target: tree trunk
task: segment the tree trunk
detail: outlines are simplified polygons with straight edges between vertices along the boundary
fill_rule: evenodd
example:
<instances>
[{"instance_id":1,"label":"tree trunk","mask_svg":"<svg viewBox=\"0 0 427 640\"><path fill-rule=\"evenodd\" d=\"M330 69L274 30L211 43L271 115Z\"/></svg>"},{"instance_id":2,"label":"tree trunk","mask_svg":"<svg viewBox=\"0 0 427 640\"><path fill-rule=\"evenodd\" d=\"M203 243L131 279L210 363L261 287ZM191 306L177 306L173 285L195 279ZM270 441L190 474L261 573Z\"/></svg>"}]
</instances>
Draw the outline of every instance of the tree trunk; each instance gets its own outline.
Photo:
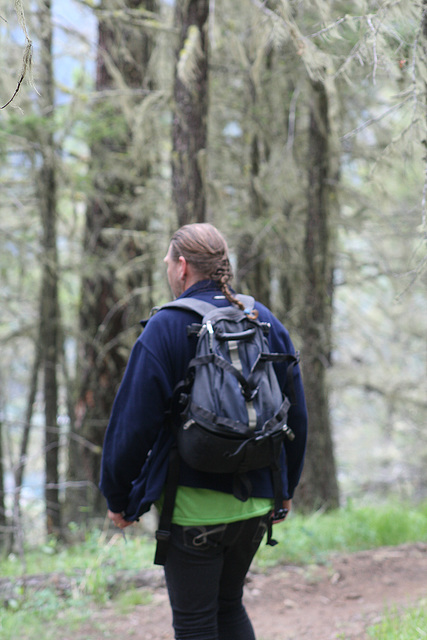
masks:
<instances>
[{"instance_id":1,"label":"tree trunk","mask_svg":"<svg viewBox=\"0 0 427 640\"><path fill-rule=\"evenodd\" d=\"M306 460L301 484L298 493L298 505L307 509L314 509L323 506L333 508L339 505L339 496L330 423L326 374L330 361L333 282L333 225L336 208L336 186L338 178L337 151L334 147L334 126L331 122L331 97L324 83L320 81L312 81L312 100L310 114L308 162L308 186L305 249L304 253L306 278L305 289L305 305L301 325L301 331L303 339L302 361L309 418L309 433Z\"/></svg>"},{"instance_id":2,"label":"tree trunk","mask_svg":"<svg viewBox=\"0 0 427 640\"><path fill-rule=\"evenodd\" d=\"M208 98L208 36L207 29L209 13L209 0L177 0L175 11L175 26L179 33L179 41L176 53L176 64L174 82L174 109L172 131L173 150L172 155L172 193L177 215L179 226L193 222L204 222L206 214L205 182Z\"/></svg>"},{"instance_id":3,"label":"tree trunk","mask_svg":"<svg viewBox=\"0 0 427 640\"><path fill-rule=\"evenodd\" d=\"M99 95L94 106L90 138L92 160L93 192L87 207L84 247L85 258L80 313L80 342L75 417L70 435L68 481L76 486L67 490L67 518L76 521L105 514L105 503L98 489L102 445L113 402L126 365L130 348L140 330L137 320L147 315L153 304L151 296L153 266L149 260L142 261L141 256L154 254L156 250L151 244L148 233L152 212L139 194L144 188L151 171L150 162L135 141L140 123L131 120L142 95L149 94L153 84L147 70L154 43L151 36L144 33L140 28L126 25L106 13L99 21L96 89ZM153 0L130 0L123 5L127 8L154 11L158 4ZM116 9L116 3L107 0L102 7L105 11Z\"/></svg>"},{"instance_id":4,"label":"tree trunk","mask_svg":"<svg viewBox=\"0 0 427 640\"><path fill-rule=\"evenodd\" d=\"M422 22L423 40L424 38L423 44L423 48L425 56L427 53L427 0L423 0ZM425 81L424 86L427 95L427 83ZM424 226L427 221L426 221L425 216L423 220ZM426 114L426 120L427 118L427 112ZM424 144L426 144L425 142L424 140ZM425 214L425 210L423 213Z\"/></svg>"},{"instance_id":5,"label":"tree trunk","mask_svg":"<svg viewBox=\"0 0 427 640\"><path fill-rule=\"evenodd\" d=\"M3 427L2 412L2 408L0 405L0 554L2 551L2 549L6 547L7 539L7 529L6 506L5 502L4 481L4 475L5 473L3 461Z\"/></svg>"},{"instance_id":6,"label":"tree trunk","mask_svg":"<svg viewBox=\"0 0 427 640\"><path fill-rule=\"evenodd\" d=\"M246 137L249 141L248 158L247 165L249 169L249 197L247 223L244 231L239 239L238 254L238 280L244 282L244 289L262 303L269 307L271 306L271 277L270 248L267 235L259 234L264 228L270 212L261 170L262 166L268 165L269 144L265 136L265 129L259 126L260 114L264 112L268 104L264 92L271 88L261 82L259 87L255 86L250 68L247 73L249 86L247 92L250 102L248 110L250 115L249 130ZM272 65L272 56L265 53L263 70L269 73ZM251 47L249 42L247 54L249 60L251 54ZM250 62L255 65L255 60ZM260 73L261 79L264 74Z\"/></svg>"},{"instance_id":7,"label":"tree trunk","mask_svg":"<svg viewBox=\"0 0 427 640\"><path fill-rule=\"evenodd\" d=\"M42 240L43 254L40 325L40 338L43 364L45 415L45 481L46 523L48 533L60 534L59 478L58 471L59 433L57 422L58 398L57 366L59 358L58 347L58 337L60 321L58 299L58 258L56 242L56 185L55 152L52 122L54 110L54 84L53 75L51 5L50 0L43 0L39 14L40 26L41 68L40 72L41 106L45 121L41 137L41 150L42 160L38 180L38 187L42 221Z\"/></svg>"},{"instance_id":8,"label":"tree trunk","mask_svg":"<svg viewBox=\"0 0 427 640\"><path fill-rule=\"evenodd\" d=\"M239 238L238 255L238 280L244 284L244 289L262 303L269 307L271 306L271 268L269 254L268 237L260 237L259 230L265 225L266 215L268 211L268 204L265 200L260 182L260 169L261 157L259 133L253 132L250 146L249 205L247 224L245 224L245 230ZM258 106L254 104L254 109Z\"/></svg>"},{"instance_id":9,"label":"tree trunk","mask_svg":"<svg viewBox=\"0 0 427 640\"><path fill-rule=\"evenodd\" d=\"M15 544L15 538L18 538L18 546L21 546L23 538L21 519L21 494L23 478L26 464L32 422L33 410L35 404L40 370L42 362L42 352L41 348L42 344L41 333L41 322L39 322L39 329L37 337L37 343L35 346L35 354L32 369L23 431L20 444L20 449L18 462L14 471L14 493L12 522L13 524L9 547L11 553ZM40 318L42 317L40 300Z\"/></svg>"}]
</instances>

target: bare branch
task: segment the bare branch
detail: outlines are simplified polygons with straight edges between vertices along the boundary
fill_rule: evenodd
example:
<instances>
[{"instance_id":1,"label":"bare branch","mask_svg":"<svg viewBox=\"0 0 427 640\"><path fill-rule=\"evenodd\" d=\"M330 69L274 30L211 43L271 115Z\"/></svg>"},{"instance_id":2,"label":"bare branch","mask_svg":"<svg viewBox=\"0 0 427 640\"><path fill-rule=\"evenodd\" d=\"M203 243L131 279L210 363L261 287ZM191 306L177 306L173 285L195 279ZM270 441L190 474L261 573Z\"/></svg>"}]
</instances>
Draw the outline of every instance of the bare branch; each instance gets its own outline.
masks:
<instances>
[{"instance_id":1,"label":"bare branch","mask_svg":"<svg viewBox=\"0 0 427 640\"><path fill-rule=\"evenodd\" d=\"M350 17L346 15L338 19L338 20L322 29L321 30L311 34L308 34L307 38L315 38L328 32L335 28L342 23L346 21ZM356 16L352 16L352 19L360 19L360 17Z\"/></svg>"},{"instance_id":2,"label":"bare branch","mask_svg":"<svg viewBox=\"0 0 427 640\"><path fill-rule=\"evenodd\" d=\"M377 30L374 28L371 17L369 15L367 18L367 22L370 28L374 35L373 46L373 61L374 59L372 77L374 86L376 83L376 72L378 64L377 50L376 46L377 42L376 38L377 34Z\"/></svg>"},{"instance_id":3,"label":"bare branch","mask_svg":"<svg viewBox=\"0 0 427 640\"><path fill-rule=\"evenodd\" d=\"M348 139L352 137L370 126L374 123L378 122L382 120L395 111L399 109L406 103L411 99L411 95L408 96L398 103L385 110L383 113L366 121L351 131L342 136L341 140L343 141Z\"/></svg>"},{"instance_id":4,"label":"bare branch","mask_svg":"<svg viewBox=\"0 0 427 640\"><path fill-rule=\"evenodd\" d=\"M5 108L10 105L15 98L19 91L23 81L27 75L30 86L38 93L32 81L32 58L33 46L28 34L26 26L24 11L22 0L15 0L15 8L19 23L24 33L26 42L23 56L23 60L21 72L15 91L11 97L4 105L0 107L0 110Z\"/></svg>"}]
</instances>

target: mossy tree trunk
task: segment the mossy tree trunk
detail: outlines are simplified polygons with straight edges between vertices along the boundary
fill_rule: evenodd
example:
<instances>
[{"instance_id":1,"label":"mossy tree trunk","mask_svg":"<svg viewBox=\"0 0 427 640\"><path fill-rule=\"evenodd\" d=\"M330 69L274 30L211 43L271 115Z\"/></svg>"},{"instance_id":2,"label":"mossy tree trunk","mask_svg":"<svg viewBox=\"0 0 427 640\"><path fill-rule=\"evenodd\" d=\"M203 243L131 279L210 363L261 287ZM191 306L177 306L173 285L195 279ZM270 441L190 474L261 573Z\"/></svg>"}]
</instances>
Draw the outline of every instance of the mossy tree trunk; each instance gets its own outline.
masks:
<instances>
[{"instance_id":1,"label":"mossy tree trunk","mask_svg":"<svg viewBox=\"0 0 427 640\"><path fill-rule=\"evenodd\" d=\"M208 36L209 0L176 0L174 23L179 34L174 81L174 108L172 130L172 195L177 214L178 227L193 222L204 222L206 215L206 198L205 189L208 95Z\"/></svg>"},{"instance_id":2,"label":"mossy tree trunk","mask_svg":"<svg viewBox=\"0 0 427 640\"><path fill-rule=\"evenodd\" d=\"M327 370L330 363L331 347L332 300L333 296L334 225L337 206L338 157L333 110L334 95L323 81L311 81L311 100L309 130L309 142L307 159L308 173L307 211L304 255L305 267L305 302L301 322L303 345L302 353L305 389L309 416L309 433L306 459L301 486L298 490L298 505L307 509L322 507L332 508L339 505L339 497L330 421L327 376Z\"/></svg>"},{"instance_id":3,"label":"mossy tree trunk","mask_svg":"<svg viewBox=\"0 0 427 640\"><path fill-rule=\"evenodd\" d=\"M59 268L57 246L57 185L53 120L54 116L54 85L53 68L51 0L43 0L39 14L40 24L40 51L41 55L40 78L40 102L44 124L41 133L41 165L38 177L38 192L42 223L42 246L43 252L40 323L40 337L42 360L45 422L45 496L47 533L59 535L61 528L61 517L59 497L59 430L57 421L58 407L58 385L57 372L59 357L60 318L58 296Z\"/></svg>"},{"instance_id":4,"label":"mossy tree trunk","mask_svg":"<svg viewBox=\"0 0 427 640\"><path fill-rule=\"evenodd\" d=\"M259 301L266 305L271 307L271 275L269 234L259 232L264 229L270 213L269 205L263 185L262 168L268 165L270 146L266 133L265 122L261 114L265 117L266 103L264 92L271 88L261 82L258 87L248 72L248 81L249 85L247 93L250 101L249 107L250 119L249 131L247 135L249 141L248 152L249 194L247 223L244 231L239 238L238 257L238 278L244 283L245 289ZM273 62L273 54L264 55L263 69L265 75L270 73ZM261 79L264 73L260 73Z\"/></svg>"},{"instance_id":5,"label":"mossy tree trunk","mask_svg":"<svg viewBox=\"0 0 427 640\"><path fill-rule=\"evenodd\" d=\"M80 314L80 340L75 417L70 436L68 479L74 487L67 491L68 518L77 521L105 514L105 503L98 489L103 439L115 396L125 368L131 346L139 332L138 320L146 316L152 307L153 256L158 249L151 245L148 232L153 213L146 194L146 186L152 171L150 149L137 141L144 124L138 119L143 100L150 95L154 84L148 67L155 43L151 30L146 32L139 26L121 22L117 16L122 9L126 17L129 10L154 13L157 7L156 0L128 0L118 6L114 0L104 0L99 18L96 87L97 93L89 129L91 152L92 191L87 207L84 241L84 257Z\"/></svg>"}]
</instances>

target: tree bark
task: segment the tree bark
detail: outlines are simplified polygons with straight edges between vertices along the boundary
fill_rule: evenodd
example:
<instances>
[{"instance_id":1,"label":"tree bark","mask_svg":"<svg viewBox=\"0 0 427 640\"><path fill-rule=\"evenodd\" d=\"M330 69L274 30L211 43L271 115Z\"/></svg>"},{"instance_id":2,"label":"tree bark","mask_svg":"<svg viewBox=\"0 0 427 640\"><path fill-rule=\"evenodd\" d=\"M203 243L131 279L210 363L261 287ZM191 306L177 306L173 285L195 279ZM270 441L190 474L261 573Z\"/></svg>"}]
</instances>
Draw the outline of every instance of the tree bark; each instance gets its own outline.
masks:
<instances>
[{"instance_id":1,"label":"tree bark","mask_svg":"<svg viewBox=\"0 0 427 640\"><path fill-rule=\"evenodd\" d=\"M268 202L265 201L260 182L260 169L261 157L259 133L253 132L250 146L249 177L249 207L247 223L244 231L239 238L238 255L238 280L242 282L244 288L259 301L269 307L271 306L271 268L267 238L260 238L259 233L260 224L265 224L265 219L268 212ZM255 228L255 233L251 230Z\"/></svg>"},{"instance_id":2,"label":"tree bark","mask_svg":"<svg viewBox=\"0 0 427 640\"><path fill-rule=\"evenodd\" d=\"M207 28L209 13L209 0L177 0L175 11L175 26L179 32L179 41L176 53L176 64L174 82L174 107L172 131L173 150L172 155L172 194L177 213L178 226L194 222L204 222L206 215L205 175L207 132L208 95L208 37ZM189 56L188 65L182 65L185 54Z\"/></svg>"},{"instance_id":3,"label":"tree bark","mask_svg":"<svg viewBox=\"0 0 427 640\"><path fill-rule=\"evenodd\" d=\"M265 130L260 124L264 115L263 111L268 103L264 94L269 88L263 84L256 88L248 69L248 89L247 94L250 101L248 110L250 115L249 130L246 137L249 141L247 166L249 170L249 190L248 217L244 232L240 235L238 250L238 280L244 284L244 288L259 301L269 307L271 306L271 275L270 248L267 236L262 237L259 232L265 225L265 221L270 213L269 205L262 180L262 166L268 164L269 144L265 136ZM264 72L270 72L273 57L264 53ZM250 58L251 47L248 43L247 57Z\"/></svg>"},{"instance_id":4,"label":"tree bark","mask_svg":"<svg viewBox=\"0 0 427 640\"><path fill-rule=\"evenodd\" d=\"M0 554L2 549L6 546L7 536L7 529L6 506L5 502L4 479L4 473L5 473L3 461L3 428L2 409L0 406Z\"/></svg>"},{"instance_id":5,"label":"tree bark","mask_svg":"<svg viewBox=\"0 0 427 640\"><path fill-rule=\"evenodd\" d=\"M45 119L41 136L41 166L38 178L38 188L42 222L42 236L43 258L41 295L40 338L43 364L45 415L45 482L46 524L48 533L59 534L61 526L59 495L58 455L59 447L59 433L57 421L58 399L57 365L59 360L58 339L60 318L58 299L58 262L56 224L57 213L56 208L57 191L55 161L55 147L52 122L54 111L54 83L53 74L51 6L50 0L43 0L39 14L40 24L41 67L40 74L41 97L40 102L43 115Z\"/></svg>"},{"instance_id":6,"label":"tree bark","mask_svg":"<svg viewBox=\"0 0 427 640\"><path fill-rule=\"evenodd\" d=\"M139 191L143 191L152 170L143 150L134 148L136 132L129 117L141 100L141 95L148 94L154 86L147 68L154 45L153 38L138 27L126 25L104 13L99 22L96 88L99 95L94 106L90 141L92 154L91 169L93 189L87 208L84 243L85 261L81 287L80 328L81 332L77 381L77 398L69 445L68 481L76 486L67 490L67 518L79 522L90 516L105 516L105 502L98 489L103 439L115 396L126 365L130 348L139 331L137 320L147 315L152 306L152 265L150 260L142 261L141 257L155 252L149 241L150 209L142 203L135 214ZM128 0L122 7L155 11L158 3L153 0ZM117 5L111 0L106 0L101 9L114 10Z\"/></svg>"},{"instance_id":7,"label":"tree bark","mask_svg":"<svg viewBox=\"0 0 427 640\"><path fill-rule=\"evenodd\" d=\"M39 329L37 337L37 342L35 346L35 352L34 361L32 367L31 378L29 390L23 431L20 444L20 449L18 462L14 471L14 493L12 522L13 526L11 535L9 537L9 546L11 553L17 537L19 546L23 538L23 533L21 529L21 505L20 503L23 478L25 470L32 423L33 410L35 403L38 385L39 375L42 363L42 357L41 322L39 322ZM42 315L41 310L41 300L40 303L40 319Z\"/></svg>"},{"instance_id":8,"label":"tree bark","mask_svg":"<svg viewBox=\"0 0 427 640\"><path fill-rule=\"evenodd\" d=\"M305 261L305 302L301 326L303 341L302 360L309 419L309 433L305 466L298 496L298 505L308 510L324 506L332 508L339 506L339 498L330 422L328 389L326 375L330 362L333 283L333 266L334 246L333 233L334 213L336 209L336 188L338 177L337 153L334 147L334 126L331 122L331 97L325 84L321 80L312 82L309 132L307 213L304 257Z\"/></svg>"},{"instance_id":9,"label":"tree bark","mask_svg":"<svg viewBox=\"0 0 427 640\"><path fill-rule=\"evenodd\" d=\"M424 54L427 54L427 0L423 0L422 22L423 40L424 38L423 44L423 48ZM424 82L424 88L427 95L427 82ZM426 221L424 217L423 223L426 224ZM424 141L424 145L426 145L426 141ZM426 120L427 118L427 111L426 113Z\"/></svg>"}]
</instances>

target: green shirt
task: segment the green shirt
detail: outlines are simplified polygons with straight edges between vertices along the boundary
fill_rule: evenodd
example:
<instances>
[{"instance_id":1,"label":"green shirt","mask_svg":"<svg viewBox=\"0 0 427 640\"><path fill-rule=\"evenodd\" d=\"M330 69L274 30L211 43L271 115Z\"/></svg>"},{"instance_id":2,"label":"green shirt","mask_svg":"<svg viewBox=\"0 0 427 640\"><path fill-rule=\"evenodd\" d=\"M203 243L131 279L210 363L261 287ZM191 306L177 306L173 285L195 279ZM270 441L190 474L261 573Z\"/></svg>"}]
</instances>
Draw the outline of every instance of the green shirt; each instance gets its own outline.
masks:
<instances>
[{"instance_id":1,"label":"green shirt","mask_svg":"<svg viewBox=\"0 0 427 640\"><path fill-rule=\"evenodd\" d=\"M172 522L182 526L210 525L234 522L264 515L273 510L274 502L271 498L259 498L251 497L244 503L231 494L206 489L178 486ZM163 497L155 504L161 512Z\"/></svg>"}]
</instances>

